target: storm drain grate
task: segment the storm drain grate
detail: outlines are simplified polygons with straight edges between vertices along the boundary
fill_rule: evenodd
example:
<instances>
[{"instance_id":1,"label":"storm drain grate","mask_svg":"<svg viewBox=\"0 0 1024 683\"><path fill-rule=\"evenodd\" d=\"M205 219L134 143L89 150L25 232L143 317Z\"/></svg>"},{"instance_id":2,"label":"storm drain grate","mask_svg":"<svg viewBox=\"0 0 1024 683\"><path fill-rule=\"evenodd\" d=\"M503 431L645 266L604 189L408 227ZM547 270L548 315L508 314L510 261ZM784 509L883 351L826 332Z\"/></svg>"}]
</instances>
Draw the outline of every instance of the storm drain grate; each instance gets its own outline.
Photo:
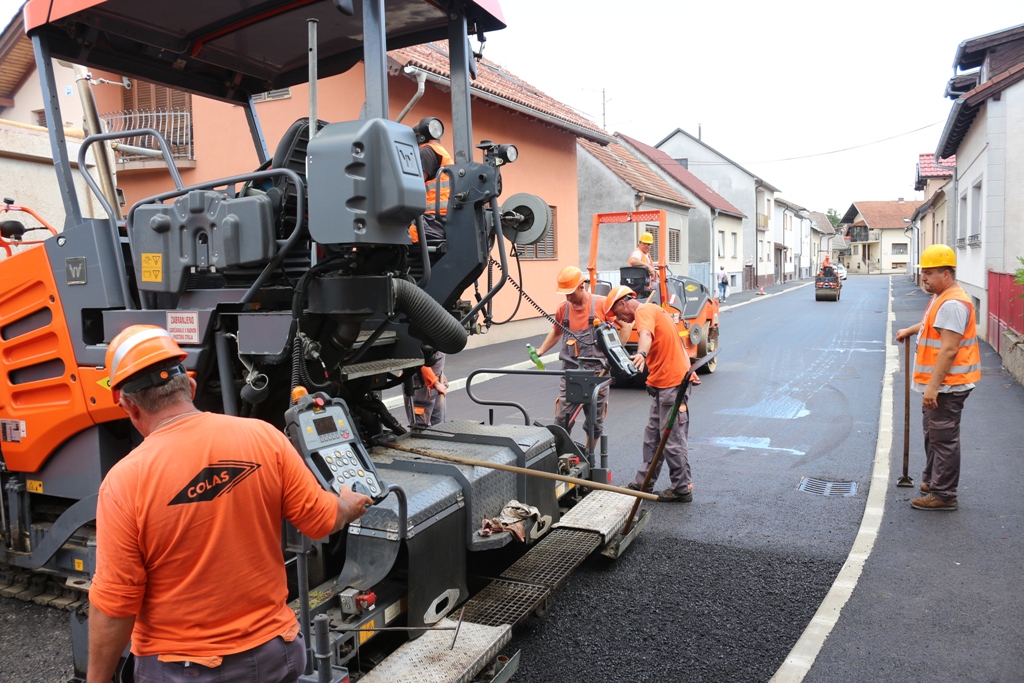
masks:
<instances>
[{"instance_id":1,"label":"storm drain grate","mask_svg":"<svg viewBox=\"0 0 1024 683\"><path fill-rule=\"evenodd\" d=\"M857 482L830 482L802 476L797 490L813 494L827 496L842 496L846 497L855 496L857 492Z\"/></svg>"},{"instance_id":2,"label":"storm drain grate","mask_svg":"<svg viewBox=\"0 0 1024 683\"><path fill-rule=\"evenodd\" d=\"M600 545L602 539L600 535L594 532L560 528L553 530L534 547L500 575L503 579L544 586L554 589Z\"/></svg>"},{"instance_id":3,"label":"storm drain grate","mask_svg":"<svg viewBox=\"0 0 1024 683\"><path fill-rule=\"evenodd\" d=\"M494 581L467 602L464 609L463 618L466 622L488 626L515 625L528 616L551 592L543 586L500 580Z\"/></svg>"}]
</instances>

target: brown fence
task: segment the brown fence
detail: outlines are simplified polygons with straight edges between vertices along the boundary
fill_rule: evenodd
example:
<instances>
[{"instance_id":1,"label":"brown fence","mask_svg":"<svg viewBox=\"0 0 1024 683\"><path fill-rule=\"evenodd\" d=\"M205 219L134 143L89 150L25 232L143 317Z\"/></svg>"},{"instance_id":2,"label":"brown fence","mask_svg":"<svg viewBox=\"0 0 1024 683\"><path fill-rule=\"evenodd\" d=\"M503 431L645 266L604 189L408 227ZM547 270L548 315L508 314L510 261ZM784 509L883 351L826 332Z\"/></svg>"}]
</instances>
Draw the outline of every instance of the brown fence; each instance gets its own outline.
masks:
<instances>
[{"instance_id":1,"label":"brown fence","mask_svg":"<svg viewBox=\"0 0 1024 683\"><path fill-rule=\"evenodd\" d=\"M988 294L988 342L997 352L1001 352L1003 342L1002 333L1010 328L1024 337L1024 290L1024 286L1017 285L1012 274L989 271Z\"/></svg>"}]
</instances>

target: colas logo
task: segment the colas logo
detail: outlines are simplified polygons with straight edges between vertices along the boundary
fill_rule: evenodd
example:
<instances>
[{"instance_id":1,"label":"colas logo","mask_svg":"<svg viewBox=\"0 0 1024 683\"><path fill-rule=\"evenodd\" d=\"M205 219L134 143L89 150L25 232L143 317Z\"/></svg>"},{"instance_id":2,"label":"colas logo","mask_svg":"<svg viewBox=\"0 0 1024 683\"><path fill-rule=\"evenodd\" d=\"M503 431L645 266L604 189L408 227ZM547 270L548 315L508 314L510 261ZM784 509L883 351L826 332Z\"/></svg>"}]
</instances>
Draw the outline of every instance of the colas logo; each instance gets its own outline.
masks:
<instances>
[{"instance_id":1,"label":"colas logo","mask_svg":"<svg viewBox=\"0 0 1024 683\"><path fill-rule=\"evenodd\" d=\"M257 470L261 465L252 462L229 460L220 460L204 468L188 482L185 486L167 505L174 505L210 501L229 492L243 480Z\"/></svg>"}]
</instances>

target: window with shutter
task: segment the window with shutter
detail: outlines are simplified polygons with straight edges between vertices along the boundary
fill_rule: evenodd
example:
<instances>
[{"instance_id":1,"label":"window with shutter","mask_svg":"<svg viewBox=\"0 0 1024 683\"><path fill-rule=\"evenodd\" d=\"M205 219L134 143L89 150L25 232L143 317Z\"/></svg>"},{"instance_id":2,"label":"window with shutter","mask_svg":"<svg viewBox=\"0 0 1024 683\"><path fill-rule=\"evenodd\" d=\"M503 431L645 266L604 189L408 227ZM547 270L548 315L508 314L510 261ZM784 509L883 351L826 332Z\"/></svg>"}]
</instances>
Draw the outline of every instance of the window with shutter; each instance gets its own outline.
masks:
<instances>
[{"instance_id":1,"label":"window with shutter","mask_svg":"<svg viewBox=\"0 0 1024 683\"><path fill-rule=\"evenodd\" d=\"M659 237L659 225L655 224L649 224L644 227L644 231L649 232L653 237L654 242L651 247L649 254L653 262L656 263L659 261L659 254L658 250L660 242Z\"/></svg>"},{"instance_id":2,"label":"window with shutter","mask_svg":"<svg viewBox=\"0 0 1024 683\"><path fill-rule=\"evenodd\" d=\"M669 251L669 263L681 263L680 250L680 230L669 230L669 243L668 247Z\"/></svg>"},{"instance_id":3,"label":"window with shutter","mask_svg":"<svg viewBox=\"0 0 1024 683\"><path fill-rule=\"evenodd\" d=\"M103 115L107 130L113 132L144 128L152 128L160 132L167 142L175 159L193 159L193 132L191 118L192 103L191 94L144 81L132 80L132 88L122 90L122 111ZM149 136L140 136L124 140L129 145L157 150L160 146ZM145 159L143 157L119 153L119 161L133 161Z\"/></svg>"},{"instance_id":4,"label":"window with shutter","mask_svg":"<svg viewBox=\"0 0 1024 683\"><path fill-rule=\"evenodd\" d=\"M553 260L557 259L557 208L552 205L552 223L550 228L541 240L531 245L518 245L516 247L519 258L525 260Z\"/></svg>"}]
</instances>

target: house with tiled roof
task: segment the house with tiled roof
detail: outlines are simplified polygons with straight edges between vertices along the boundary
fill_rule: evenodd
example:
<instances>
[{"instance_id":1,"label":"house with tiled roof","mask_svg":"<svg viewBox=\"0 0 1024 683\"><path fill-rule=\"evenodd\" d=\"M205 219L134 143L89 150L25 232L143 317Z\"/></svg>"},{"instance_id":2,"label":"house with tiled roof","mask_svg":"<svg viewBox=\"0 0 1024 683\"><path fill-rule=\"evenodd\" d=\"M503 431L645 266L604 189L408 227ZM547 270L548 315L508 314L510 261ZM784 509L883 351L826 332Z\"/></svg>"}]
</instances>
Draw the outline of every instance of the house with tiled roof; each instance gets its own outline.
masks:
<instances>
[{"instance_id":1,"label":"house with tiled roof","mask_svg":"<svg viewBox=\"0 0 1024 683\"><path fill-rule=\"evenodd\" d=\"M810 226L809 248L808 252L810 265L809 276L816 273L826 254L830 255L831 259L838 262L836 258L832 257L833 249L840 251L843 243L841 236L837 234L826 214L820 212L808 211Z\"/></svg>"},{"instance_id":2,"label":"house with tiled roof","mask_svg":"<svg viewBox=\"0 0 1024 683\"><path fill-rule=\"evenodd\" d=\"M579 263L586 264L589 259L592 216L597 213L627 212L639 210L664 210L667 214L667 263L673 271L687 274L689 261L688 238L688 214L694 205L652 170L649 166L617 141L602 144L580 137L577 142L577 172L579 180ZM597 266L601 278L618 285L618 270L626 265L643 232L650 232L656 237L651 256L657 261L660 238L658 221L625 224L608 224L601 227Z\"/></svg>"},{"instance_id":3,"label":"house with tiled roof","mask_svg":"<svg viewBox=\"0 0 1024 683\"><path fill-rule=\"evenodd\" d=\"M895 201L859 201L852 203L840 222L846 226L851 245L851 252L845 265L850 274L905 273L911 260L910 243L911 220L918 203L901 198Z\"/></svg>"},{"instance_id":4,"label":"house with tiled roof","mask_svg":"<svg viewBox=\"0 0 1024 683\"><path fill-rule=\"evenodd\" d=\"M724 268L729 278L731 291L738 291L742 283L742 221L745 216L743 212L663 151L626 135L617 133L616 137L622 145L631 151L652 170L695 206L688 213L688 242L691 274L695 274L697 264L707 264L707 277L697 279L707 279L713 286L716 281L713 274Z\"/></svg>"},{"instance_id":5,"label":"house with tiled roof","mask_svg":"<svg viewBox=\"0 0 1024 683\"><path fill-rule=\"evenodd\" d=\"M1019 256L1024 255L1024 206L1019 189L1024 186L1024 105L1024 24L964 40L957 48L953 62L954 76L946 85L946 94L953 103L934 155L936 159L956 156L955 171L949 183L950 224L947 243L954 247L957 257L957 281L974 300L980 315L979 334L998 349L1001 343L1000 329L1007 327L1008 303L997 301L989 305L988 294L997 280L1011 281Z\"/></svg>"},{"instance_id":6,"label":"house with tiled roof","mask_svg":"<svg viewBox=\"0 0 1024 683\"><path fill-rule=\"evenodd\" d=\"M930 245L938 243L953 243L953 238L950 228L954 225L956 202L952 200L954 196L952 179L956 164L956 155L946 158L936 159L934 153L920 154L916 166L915 190L924 191L924 202L918 206L911 218L912 227L909 270L918 278L919 254Z\"/></svg>"},{"instance_id":7,"label":"house with tiled roof","mask_svg":"<svg viewBox=\"0 0 1024 683\"><path fill-rule=\"evenodd\" d=\"M743 213L742 226L743 289L754 289L775 283L774 249L772 235L775 193L780 190L700 139L677 127L655 146L699 178Z\"/></svg>"}]
</instances>

